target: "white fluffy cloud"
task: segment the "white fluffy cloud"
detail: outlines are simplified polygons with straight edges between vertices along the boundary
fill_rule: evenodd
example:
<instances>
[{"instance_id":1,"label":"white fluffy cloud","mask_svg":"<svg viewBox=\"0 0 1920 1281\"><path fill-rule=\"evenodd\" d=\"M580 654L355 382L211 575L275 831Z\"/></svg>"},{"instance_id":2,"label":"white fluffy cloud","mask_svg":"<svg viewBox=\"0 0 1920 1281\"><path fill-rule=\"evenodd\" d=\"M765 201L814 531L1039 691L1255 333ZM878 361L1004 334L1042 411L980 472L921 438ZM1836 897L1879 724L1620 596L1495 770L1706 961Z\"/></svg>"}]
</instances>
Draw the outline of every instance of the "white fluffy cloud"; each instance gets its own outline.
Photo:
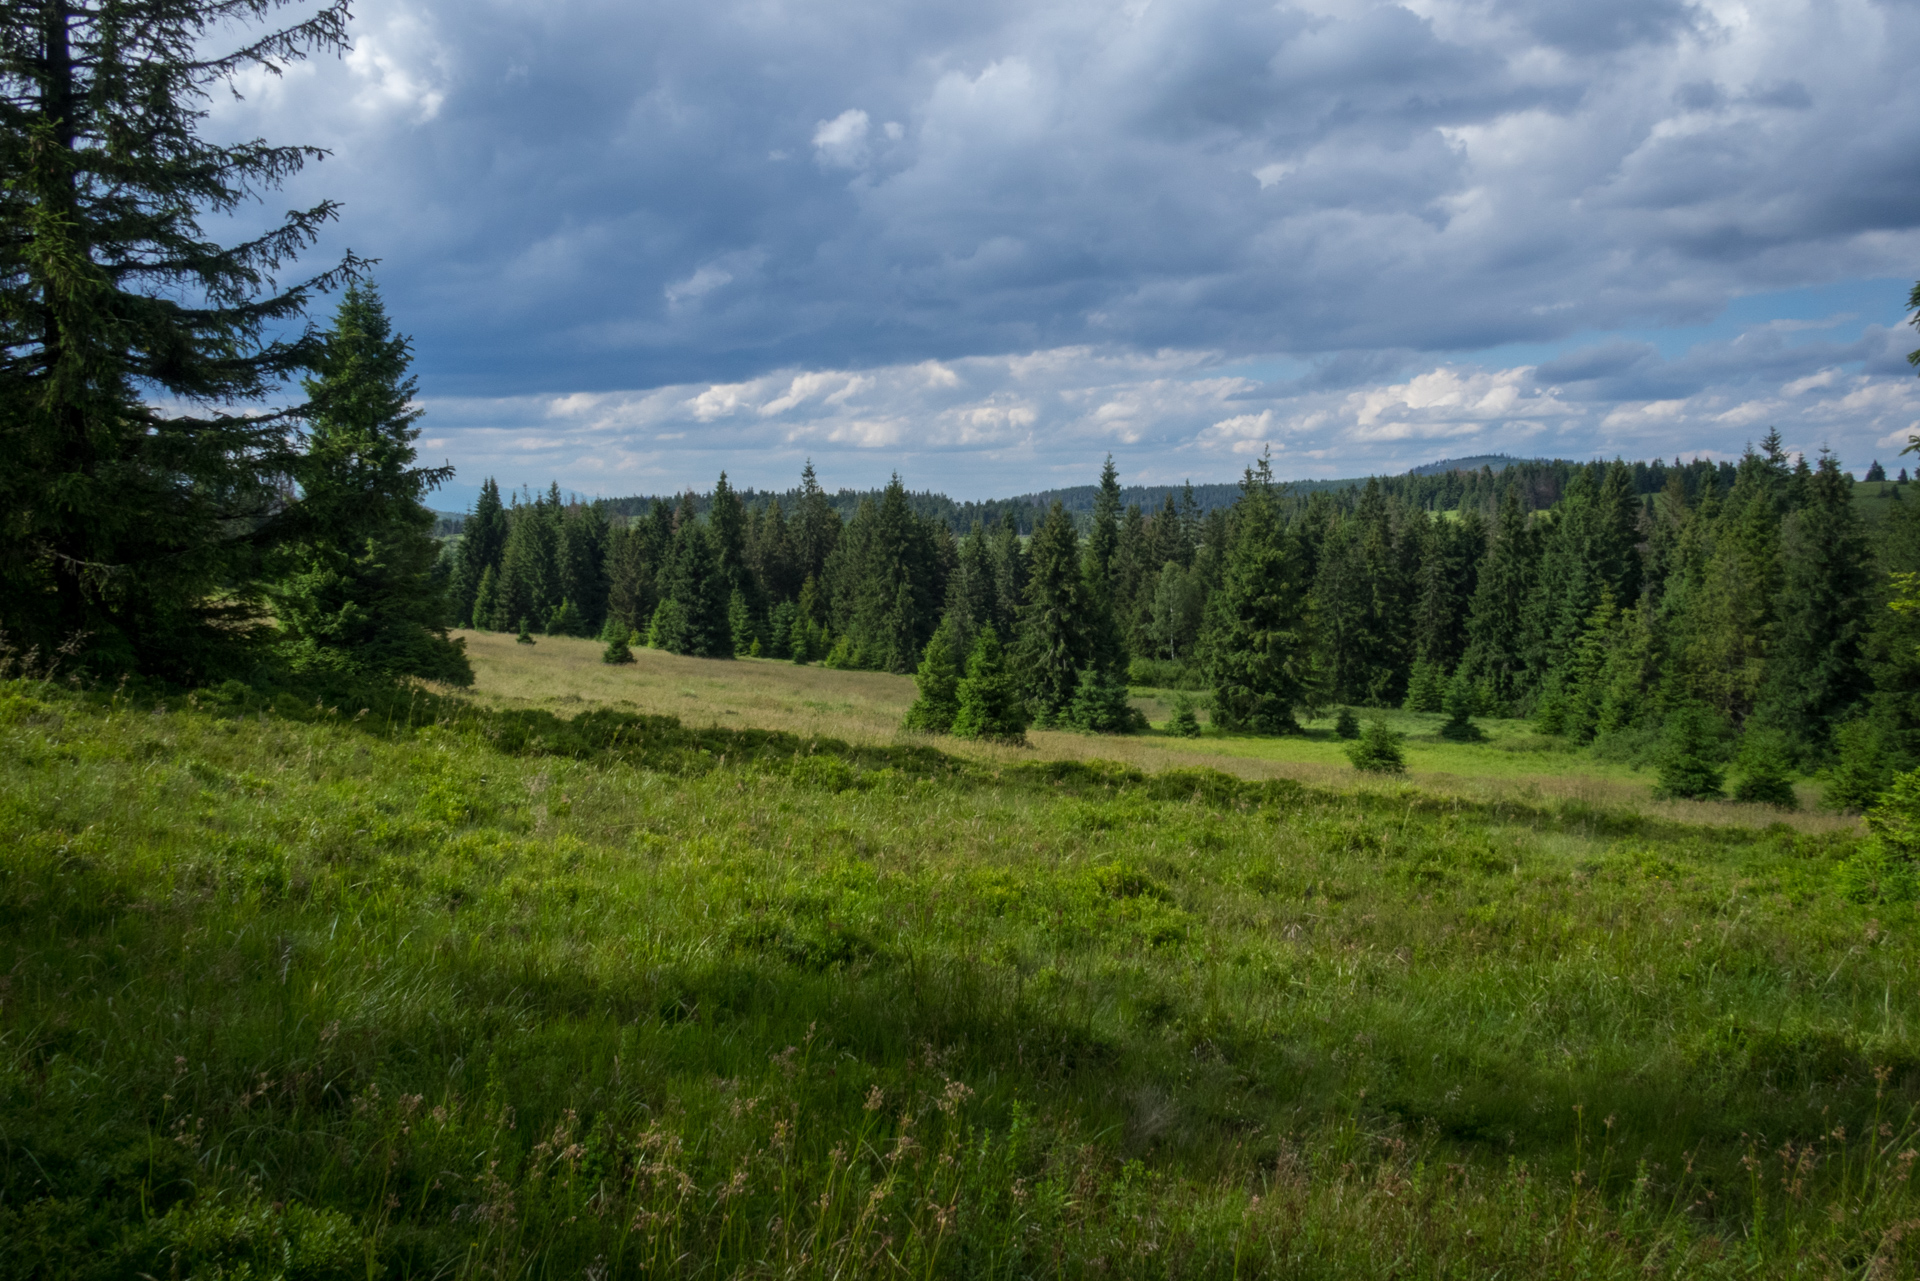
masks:
<instances>
[{"instance_id":1,"label":"white fluffy cloud","mask_svg":"<svg viewBox=\"0 0 1920 1281\"><path fill-rule=\"evenodd\" d=\"M1773 425L1801 452L1832 448L1856 468L1875 455L1889 460L1920 427L1920 381L1872 371L1904 340L1885 329L1869 329L1854 343L1808 342L1777 348L1757 374L1733 362L1729 352L1753 345L1751 333L1699 347L1676 361L1634 352L1635 376L1617 372L1625 356L1596 348L1550 363L1498 367L1430 362L1397 379L1329 387L1328 366L1266 384L1222 367L1222 352L1135 354L1080 347L859 370L781 370L739 382L670 386L646 391L495 399L428 399L439 447L509 484L539 484L549 476L582 493L609 495L705 487L723 467L741 484L783 489L811 457L828 485L874 485L895 469L913 485L974 497L1088 482L1110 452L1130 483L1225 478L1267 451L1282 478L1314 478L1394 471L1439 457L1504 452L1571 457L1733 456Z\"/></svg>"}]
</instances>

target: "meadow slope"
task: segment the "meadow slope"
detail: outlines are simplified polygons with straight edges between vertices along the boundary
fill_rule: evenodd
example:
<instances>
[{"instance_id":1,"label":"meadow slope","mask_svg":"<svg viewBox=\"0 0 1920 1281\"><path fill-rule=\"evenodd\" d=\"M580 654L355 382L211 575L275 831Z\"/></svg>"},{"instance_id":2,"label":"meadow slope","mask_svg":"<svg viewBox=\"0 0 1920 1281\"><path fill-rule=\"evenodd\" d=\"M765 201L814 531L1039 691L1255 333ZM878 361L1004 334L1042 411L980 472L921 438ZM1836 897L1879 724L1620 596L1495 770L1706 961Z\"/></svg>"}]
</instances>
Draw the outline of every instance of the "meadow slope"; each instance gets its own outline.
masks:
<instances>
[{"instance_id":1,"label":"meadow slope","mask_svg":"<svg viewBox=\"0 0 1920 1281\"><path fill-rule=\"evenodd\" d=\"M10 1276L1906 1276L1916 1272L1913 1106L1920 1093L1913 906L1879 902L1854 831L1707 823L1576 800L1477 799L1404 785L1342 790L1278 778L828 740L817 733L716 729L604 708L572 717L415 697L360 711L227 687L157 704L15 682L0 704L0 1264Z\"/></svg>"}]
</instances>

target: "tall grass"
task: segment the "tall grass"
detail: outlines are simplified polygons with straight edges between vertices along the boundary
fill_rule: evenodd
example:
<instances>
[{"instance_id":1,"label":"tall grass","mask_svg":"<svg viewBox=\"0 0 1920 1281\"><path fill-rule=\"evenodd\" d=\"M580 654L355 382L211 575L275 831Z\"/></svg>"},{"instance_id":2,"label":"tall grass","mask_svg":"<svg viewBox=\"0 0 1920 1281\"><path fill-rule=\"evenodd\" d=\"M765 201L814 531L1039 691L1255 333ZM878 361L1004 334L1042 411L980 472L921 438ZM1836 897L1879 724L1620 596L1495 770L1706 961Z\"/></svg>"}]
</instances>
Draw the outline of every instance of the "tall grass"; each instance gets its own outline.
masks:
<instances>
[{"instance_id":1,"label":"tall grass","mask_svg":"<svg viewBox=\"0 0 1920 1281\"><path fill-rule=\"evenodd\" d=\"M420 698L367 711L217 692L163 706L15 682L0 700L0 1268L15 1276L1063 1276L1912 1275L1916 1072L1913 908L1848 902L1835 888L1854 835L1708 826L1577 802L1472 801L1405 788L1357 792L1066 762L961 761L928 751L683 727L661 718L490 713Z\"/></svg>"}]
</instances>

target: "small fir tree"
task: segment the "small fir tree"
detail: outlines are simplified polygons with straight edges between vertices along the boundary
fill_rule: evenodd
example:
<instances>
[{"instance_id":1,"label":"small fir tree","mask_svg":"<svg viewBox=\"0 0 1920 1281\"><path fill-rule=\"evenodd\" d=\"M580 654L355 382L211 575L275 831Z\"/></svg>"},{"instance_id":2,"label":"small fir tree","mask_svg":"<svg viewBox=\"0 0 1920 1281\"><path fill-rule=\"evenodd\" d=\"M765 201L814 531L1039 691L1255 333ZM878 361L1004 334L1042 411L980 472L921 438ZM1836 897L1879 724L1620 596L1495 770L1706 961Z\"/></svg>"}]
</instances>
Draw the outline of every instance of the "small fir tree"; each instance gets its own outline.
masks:
<instances>
[{"instance_id":1,"label":"small fir tree","mask_svg":"<svg viewBox=\"0 0 1920 1281\"><path fill-rule=\"evenodd\" d=\"M950 732L959 709L958 692L960 677L955 665L951 645L951 627L943 623L928 642L915 675L918 696L905 717L904 728L932 733Z\"/></svg>"},{"instance_id":2,"label":"small fir tree","mask_svg":"<svg viewBox=\"0 0 1920 1281\"><path fill-rule=\"evenodd\" d=\"M536 643L529 627L529 620L523 616L520 621L515 643L526 645L532 645Z\"/></svg>"},{"instance_id":3,"label":"small fir tree","mask_svg":"<svg viewBox=\"0 0 1920 1281\"><path fill-rule=\"evenodd\" d=\"M684 652L686 628L686 613L677 601L670 597L657 605L649 625L646 641L648 648L664 649L673 652Z\"/></svg>"},{"instance_id":4,"label":"small fir tree","mask_svg":"<svg viewBox=\"0 0 1920 1281\"><path fill-rule=\"evenodd\" d=\"M1138 717L1129 700L1127 683L1112 666L1096 664L1082 669L1076 682L1074 695L1068 710L1068 721L1074 729L1092 733L1118 734L1135 732Z\"/></svg>"},{"instance_id":5,"label":"small fir tree","mask_svg":"<svg viewBox=\"0 0 1920 1281\"><path fill-rule=\"evenodd\" d=\"M1371 719L1357 741L1346 749L1346 754L1355 769L1365 773L1398 774L1405 772L1405 762L1401 744L1402 736L1390 729L1382 718Z\"/></svg>"},{"instance_id":6,"label":"small fir tree","mask_svg":"<svg viewBox=\"0 0 1920 1281\"><path fill-rule=\"evenodd\" d=\"M629 645L629 629L616 619L609 617L600 637L605 646L601 661L610 665L630 664L635 661Z\"/></svg>"},{"instance_id":7,"label":"small fir tree","mask_svg":"<svg viewBox=\"0 0 1920 1281\"><path fill-rule=\"evenodd\" d=\"M1477 741L1485 736L1480 728L1472 723L1471 717L1480 709L1480 693L1468 679L1463 664L1448 683L1441 710L1448 718L1439 731L1441 737L1458 742Z\"/></svg>"},{"instance_id":8,"label":"small fir tree","mask_svg":"<svg viewBox=\"0 0 1920 1281\"><path fill-rule=\"evenodd\" d=\"M791 658L796 610L795 602L789 600L778 602L770 612L768 632L769 636L765 651L768 657L779 659Z\"/></svg>"},{"instance_id":9,"label":"small fir tree","mask_svg":"<svg viewBox=\"0 0 1920 1281\"><path fill-rule=\"evenodd\" d=\"M496 614L498 607L495 568L489 564L482 569L472 611L472 625L475 630L499 630Z\"/></svg>"},{"instance_id":10,"label":"small fir tree","mask_svg":"<svg viewBox=\"0 0 1920 1281\"><path fill-rule=\"evenodd\" d=\"M1409 675L1407 695L1403 706L1405 710L1426 713L1442 712L1447 685L1445 673L1441 665L1423 658L1415 661Z\"/></svg>"},{"instance_id":11,"label":"small fir tree","mask_svg":"<svg viewBox=\"0 0 1920 1281\"><path fill-rule=\"evenodd\" d=\"M1337 715L1334 728L1335 736L1343 740L1354 740L1360 736L1360 725L1357 717L1351 708L1342 706Z\"/></svg>"},{"instance_id":12,"label":"small fir tree","mask_svg":"<svg viewBox=\"0 0 1920 1281\"><path fill-rule=\"evenodd\" d=\"M757 632L745 593L737 588L730 593L729 604L729 625L736 654L758 655L754 647L758 645Z\"/></svg>"},{"instance_id":13,"label":"small fir tree","mask_svg":"<svg viewBox=\"0 0 1920 1281\"><path fill-rule=\"evenodd\" d=\"M1014 680L1005 669L1002 647L993 627L982 627L968 659L966 677L959 684L957 692L958 709L951 730L956 736L1024 745L1028 715Z\"/></svg>"},{"instance_id":14,"label":"small fir tree","mask_svg":"<svg viewBox=\"0 0 1920 1281\"><path fill-rule=\"evenodd\" d=\"M1202 730L1196 714L1195 702L1190 695L1183 692L1175 696L1172 706L1172 716L1168 723L1168 732L1178 737L1196 738L1201 736Z\"/></svg>"},{"instance_id":15,"label":"small fir tree","mask_svg":"<svg viewBox=\"0 0 1920 1281\"><path fill-rule=\"evenodd\" d=\"M1891 783L1896 771L1894 754L1880 725L1873 720L1862 718L1843 723L1834 733L1837 757L1823 790L1822 806L1838 810L1866 811L1871 808Z\"/></svg>"},{"instance_id":16,"label":"small fir tree","mask_svg":"<svg viewBox=\"0 0 1920 1281\"><path fill-rule=\"evenodd\" d=\"M1718 763L1716 727L1712 715L1704 708L1689 705L1669 714L1663 737L1656 794L1664 798L1693 799L1718 799L1723 795L1724 773Z\"/></svg>"},{"instance_id":17,"label":"small fir tree","mask_svg":"<svg viewBox=\"0 0 1920 1281\"><path fill-rule=\"evenodd\" d=\"M579 613L570 600L564 600L548 617L545 630L549 636L578 636L584 629L584 622Z\"/></svg>"},{"instance_id":18,"label":"small fir tree","mask_svg":"<svg viewBox=\"0 0 1920 1281\"><path fill-rule=\"evenodd\" d=\"M1742 776L1732 795L1736 801L1769 805L1788 810L1796 810L1798 805L1788 761L1789 745L1785 734L1777 730L1750 728L1743 737L1738 763Z\"/></svg>"}]
</instances>

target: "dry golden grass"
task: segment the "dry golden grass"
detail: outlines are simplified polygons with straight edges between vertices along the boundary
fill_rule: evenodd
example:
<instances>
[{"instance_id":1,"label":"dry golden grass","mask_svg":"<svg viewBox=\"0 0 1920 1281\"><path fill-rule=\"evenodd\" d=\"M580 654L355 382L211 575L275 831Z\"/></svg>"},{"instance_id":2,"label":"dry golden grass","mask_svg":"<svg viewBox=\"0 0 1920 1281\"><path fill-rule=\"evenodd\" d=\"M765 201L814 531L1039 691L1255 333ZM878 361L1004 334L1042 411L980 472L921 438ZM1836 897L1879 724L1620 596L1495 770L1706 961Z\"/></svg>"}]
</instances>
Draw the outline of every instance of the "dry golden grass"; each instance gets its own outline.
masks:
<instances>
[{"instance_id":1,"label":"dry golden grass","mask_svg":"<svg viewBox=\"0 0 1920 1281\"><path fill-rule=\"evenodd\" d=\"M1115 761L1150 772L1203 765L1247 779L1286 778L1326 788L1393 791L1407 784L1464 799L1526 803L1583 803L1604 808L1628 808L1680 822L1753 827L1782 822L1801 832L1823 832L1851 826L1855 819L1806 808L1790 815L1762 805L1653 800L1650 781L1567 754L1542 755L1540 770L1528 770L1532 761L1492 747L1410 747L1408 773L1392 779L1360 774L1343 761L1338 744L1301 739L1207 738L1191 740L1159 735L1108 737L1035 730L1026 750L913 734L898 728L916 692L910 677L757 659L711 660L636 648L632 665L602 664L599 641L543 636L532 646L519 645L510 633L462 632L477 676L472 694L497 706L543 708L567 715L596 705L678 717L685 725L767 729L878 745L935 742L942 749L978 761L1005 762L1054 759ZM1169 715L1163 699L1134 700L1156 722ZM1802 787L1803 803L1814 799L1815 789Z\"/></svg>"}]
</instances>

